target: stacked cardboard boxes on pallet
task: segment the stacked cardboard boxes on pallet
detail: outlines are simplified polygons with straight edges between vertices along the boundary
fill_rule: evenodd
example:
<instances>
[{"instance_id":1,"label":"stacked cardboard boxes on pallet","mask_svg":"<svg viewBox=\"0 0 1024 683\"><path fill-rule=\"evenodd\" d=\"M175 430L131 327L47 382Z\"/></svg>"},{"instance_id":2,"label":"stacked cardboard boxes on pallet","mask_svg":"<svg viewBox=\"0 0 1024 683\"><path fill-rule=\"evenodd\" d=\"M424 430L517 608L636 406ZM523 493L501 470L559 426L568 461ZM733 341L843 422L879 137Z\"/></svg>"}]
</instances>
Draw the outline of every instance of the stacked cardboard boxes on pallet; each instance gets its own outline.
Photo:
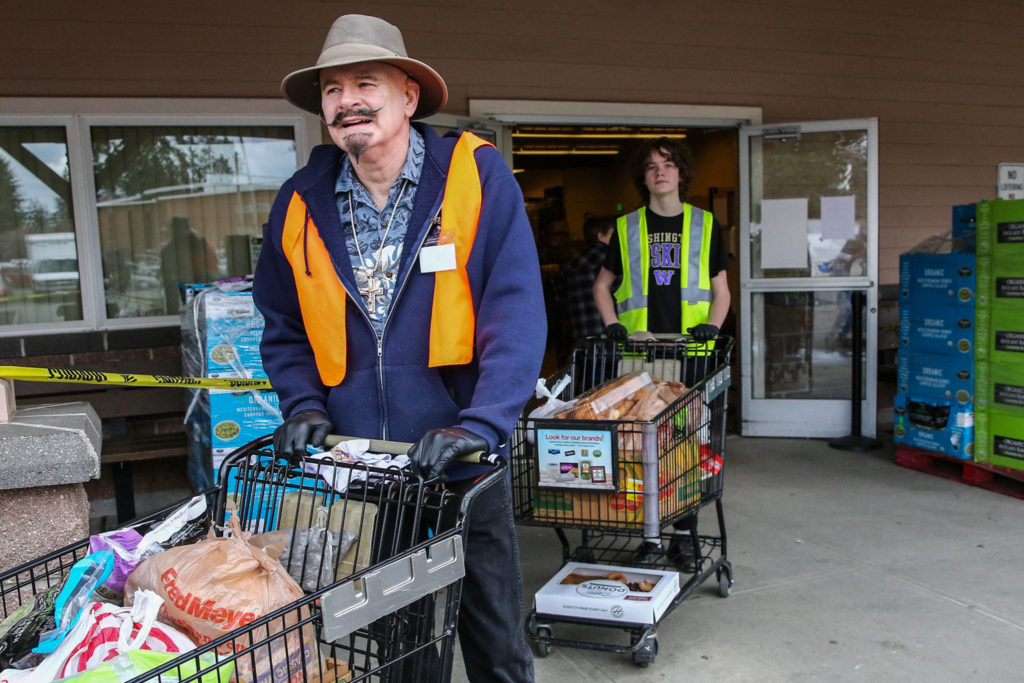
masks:
<instances>
[{"instance_id":1,"label":"stacked cardboard boxes on pallet","mask_svg":"<svg viewBox=\"0 0 1024 683\"><path fill-rule=\"evenodd\" d=\"M978 290L976 344L976 461L1024 471L1024 200L995 199L977 204L977 284Z\"/></svg>"},{"instance_id":2,"label":"stacked cardboard boxes on pallet","mask_svg":"<svg viewBox=\"0 0 1024 683\"><path fill-rule=\"evenodd\" d=\"M968 253L971 212L964 207L954 207L954 246L965 251L939 254L907 253L900 256L900 348L898 356L897 393L895 400L895 441L901 443L963 459L972 458L974 450L974 411L975 379L973 366L975 342L975 254Z\"/></svg>"}]
</instances>

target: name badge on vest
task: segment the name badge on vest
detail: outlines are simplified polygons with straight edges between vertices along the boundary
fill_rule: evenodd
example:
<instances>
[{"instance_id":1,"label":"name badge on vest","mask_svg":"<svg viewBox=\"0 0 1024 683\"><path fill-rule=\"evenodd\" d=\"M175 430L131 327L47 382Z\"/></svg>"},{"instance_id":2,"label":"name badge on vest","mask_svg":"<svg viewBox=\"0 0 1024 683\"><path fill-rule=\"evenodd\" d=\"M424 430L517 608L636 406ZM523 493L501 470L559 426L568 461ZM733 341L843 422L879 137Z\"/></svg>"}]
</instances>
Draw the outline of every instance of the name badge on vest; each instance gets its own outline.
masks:
<instances>
[{"instance_id":1,"label":"name badge on vest","mask_svg":"<svg viewBox=\"0 0 1024 683\"><path fill-rule=\"evenodd\" d=\"M424 246L420 252L420 261L421 273L425 274L434 272L454 270L457 266L456 260L455 245L452 243L440 245Z\"/></svg>"}]
</instances>

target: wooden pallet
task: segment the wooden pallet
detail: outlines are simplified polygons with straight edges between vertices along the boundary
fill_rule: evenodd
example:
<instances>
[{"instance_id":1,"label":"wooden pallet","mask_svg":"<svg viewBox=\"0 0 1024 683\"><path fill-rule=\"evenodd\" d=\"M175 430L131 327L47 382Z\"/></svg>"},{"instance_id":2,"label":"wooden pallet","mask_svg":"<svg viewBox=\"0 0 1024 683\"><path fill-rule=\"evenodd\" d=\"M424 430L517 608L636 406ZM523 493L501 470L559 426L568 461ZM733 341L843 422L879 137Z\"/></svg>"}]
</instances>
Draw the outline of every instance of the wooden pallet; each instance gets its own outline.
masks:
<instances>
[{"instance_id":1,"label":"wooden pallet","mask_svg":"<svg viewBox=\"0 0 1024 683\"><path fill-rule=\"evenodd\" d=\"M1018 498L1024 499L1024 472L977 462L955 458L942 454L902 444L896 444L896 460L897 464L951 480L957 481Z\"/></svg>"}]
</instances>

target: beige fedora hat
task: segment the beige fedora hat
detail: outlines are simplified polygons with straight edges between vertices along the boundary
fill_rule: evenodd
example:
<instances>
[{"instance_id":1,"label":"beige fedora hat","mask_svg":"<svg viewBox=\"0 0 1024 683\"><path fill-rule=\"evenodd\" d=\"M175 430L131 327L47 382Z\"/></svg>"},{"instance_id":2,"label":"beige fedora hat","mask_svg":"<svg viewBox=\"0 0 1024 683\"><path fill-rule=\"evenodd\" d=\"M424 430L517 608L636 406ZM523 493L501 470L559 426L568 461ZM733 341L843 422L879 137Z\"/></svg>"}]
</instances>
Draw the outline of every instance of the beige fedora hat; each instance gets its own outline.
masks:
<instances>
[{"instance_id":1,"label":"beige fedora hat","mask_svg":"<svg viewBox=\"0 0 1024 683\"><path fill-rule=\"evenodd\" d=\"M397 27L379 18L350 13L337 19L329 31L316 65L291 73L283 79L281 86L283 95L294 105L313 114L321 115L321 94L318 81L319 71L324 68L376 61L392 64L416 80L420 87L419 103L412 118L421 118L431 115L447 102L447 88L441 76L425 63L408 57L401 32Z\"/></svg>"}]
</instances>

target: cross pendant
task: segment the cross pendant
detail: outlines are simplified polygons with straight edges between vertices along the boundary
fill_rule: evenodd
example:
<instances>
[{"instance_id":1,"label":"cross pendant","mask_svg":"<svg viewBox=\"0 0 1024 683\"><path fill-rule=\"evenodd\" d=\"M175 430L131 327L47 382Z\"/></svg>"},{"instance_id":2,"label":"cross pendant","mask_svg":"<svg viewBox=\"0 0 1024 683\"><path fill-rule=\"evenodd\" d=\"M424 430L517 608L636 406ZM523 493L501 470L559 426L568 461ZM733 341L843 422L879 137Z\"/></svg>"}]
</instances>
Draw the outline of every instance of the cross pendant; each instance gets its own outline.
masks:
<instances>
[{"instance_id":1,"label":"cross pendant","mask_svg":"<svg viewBox=\"0 0 1024 683\"><path fill-rule=\"evenodd\" d=\"M366 288L362 293L369 312L376 313L379 304L385 296L384 288L376 274L369 274L366 279Z\"/></svg>"}]
</instances>

